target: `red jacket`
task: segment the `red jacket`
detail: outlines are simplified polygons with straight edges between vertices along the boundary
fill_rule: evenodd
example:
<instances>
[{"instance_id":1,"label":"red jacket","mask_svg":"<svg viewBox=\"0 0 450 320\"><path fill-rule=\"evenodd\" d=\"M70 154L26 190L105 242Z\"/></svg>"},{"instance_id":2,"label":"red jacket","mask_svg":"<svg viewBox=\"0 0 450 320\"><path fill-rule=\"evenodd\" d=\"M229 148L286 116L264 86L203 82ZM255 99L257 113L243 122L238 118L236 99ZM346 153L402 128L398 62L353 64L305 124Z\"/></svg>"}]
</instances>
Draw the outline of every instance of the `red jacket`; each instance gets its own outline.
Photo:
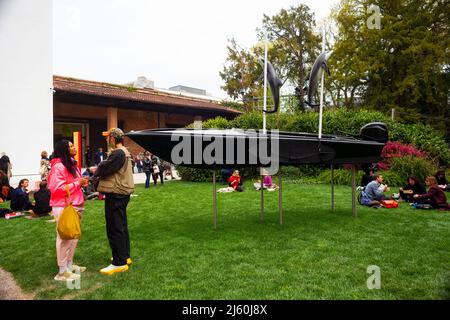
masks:
<instances>
[{"instance_id":1,"label":"red jacket","mask_svg":"<svg viewBox=\"0 0 450 320\"><path fill-rule=\"evenodd\" d=\"M235 177L235 176L232 175L229 179L229 186L233 188L234 189L236 189L240 182L240 176Z\"/></svg>"}]
</instances>

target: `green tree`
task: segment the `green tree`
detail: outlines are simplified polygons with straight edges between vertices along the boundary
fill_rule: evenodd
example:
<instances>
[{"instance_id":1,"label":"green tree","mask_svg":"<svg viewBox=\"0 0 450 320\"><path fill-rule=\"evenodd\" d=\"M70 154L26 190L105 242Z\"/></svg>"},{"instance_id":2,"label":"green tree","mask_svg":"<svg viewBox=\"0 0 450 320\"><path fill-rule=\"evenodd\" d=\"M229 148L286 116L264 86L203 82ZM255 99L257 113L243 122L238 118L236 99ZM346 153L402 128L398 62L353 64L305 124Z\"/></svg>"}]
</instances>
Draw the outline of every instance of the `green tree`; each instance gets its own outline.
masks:
<instances>
[{"instance_id":1,"label":"green tree","mask_svg":"<svg viewBox=\"0 0 450 320\"><path fill-rule=\"evenodd\" d=\"M450 43L448 14L450 10L450 2L443 0L392 0L342 0L335 16L339 34L330 63L332 67L334 79L339 82L344 96L343 104L353 107L357 102L355 97L359 97L364 105L387 113L391 108L395 108L398 119L408 122L423 122L428 123L441 130L449 127L448 120L450 116L449 99L450 80L449 67ZM381 28L372 28L367 22L374 13L367 10L372 5L376 5L380 8Z\"/></svg>"},{"instance_id":2,"label":"green tree","mask_svg":"<svg viewBox=\"0 0 450 320\"><path fill-rule=\"evenodd\" d=\"M231 98L242 100L249 110L260 104L263 80L263 69L258 59L264 56L263 42L266 34L269 41L268 59L274 66L277 71L278 77L294 88L298 86L301 91L298 104L303 105L305 78L319 52L320 37L314 33L315 24L314 15L306 5L291 6L288 10L283 9L277 14L271 17L264 14L261 28L257 31L261 41L248 50L240 48L233 38L227 48L228 52L226 63L220 75L224 82L223 88Z\"/></svg>"},{"instance_id":3,"label":"green tree","mask_svg":"<svg viewBox=\"0 0 450 320\"><path fill-rule=\"evenodd\" d=\"M303 4L295 6L291 6L288 10L283 9L277 14L271 17L264 15L262 28L258 33L261 40L263 40L266 33L268 38L273 44L271 57L275 65L278 67L279 71L292 86L299 88L299 103L302 107L305 94L303 91L306 76L319 53L321 37L314 32L316 24L314 16L309 7Z\"/></svg>"},{"instance_id":4,"label":"green tree","mask_svg":"<svg viewBox=\"0 0 450 320\"><path fill-rule=\"evenodd\" d=\"M261 85L260 76L263 71L255 55L252 51L241 48L237 43L235 39L231 39L229 45L227 46L228 54L224 68L220 73L220 75L224 82L223 88L232 99L243 101L243 110L248 111L253 108L253 100L258 96L258 92Z\"/></svg>"}]
</instances>

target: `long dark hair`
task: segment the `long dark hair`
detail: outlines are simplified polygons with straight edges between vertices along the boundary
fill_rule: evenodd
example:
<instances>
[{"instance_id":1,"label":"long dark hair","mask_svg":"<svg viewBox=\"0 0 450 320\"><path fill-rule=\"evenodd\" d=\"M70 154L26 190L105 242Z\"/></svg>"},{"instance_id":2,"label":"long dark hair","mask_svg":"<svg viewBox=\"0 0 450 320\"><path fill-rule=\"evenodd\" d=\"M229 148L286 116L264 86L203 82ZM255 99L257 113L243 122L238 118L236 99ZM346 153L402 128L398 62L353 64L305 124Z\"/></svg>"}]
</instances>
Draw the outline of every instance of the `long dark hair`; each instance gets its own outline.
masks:
<instances>
[{"instance_id":1,"label":"long dark hair","mask_svg":"<svg viewBox=\"0 0 450 320\"><path fill-rule=\"evenodd\" d=\"M5 155L0 158L0 170L3 170L6 174L8 170L8 166L10 163L10 161L8 156Z\"/></svg>"},{"instance_id":2,"label":"long dark hair","mask_svg":"<svg viewBox=\"0 0 450 320\"><path fill-rule=\"evenodd\" d=\"M55 144L54 150L52 156L51 154L51 159L58 158L59 158L68 171L69 172L74 176L72 177L76 177L76 173L75 164L70 155L69 148L69 141L67 140L61 140Z\"/></svg>"}]
</instances>

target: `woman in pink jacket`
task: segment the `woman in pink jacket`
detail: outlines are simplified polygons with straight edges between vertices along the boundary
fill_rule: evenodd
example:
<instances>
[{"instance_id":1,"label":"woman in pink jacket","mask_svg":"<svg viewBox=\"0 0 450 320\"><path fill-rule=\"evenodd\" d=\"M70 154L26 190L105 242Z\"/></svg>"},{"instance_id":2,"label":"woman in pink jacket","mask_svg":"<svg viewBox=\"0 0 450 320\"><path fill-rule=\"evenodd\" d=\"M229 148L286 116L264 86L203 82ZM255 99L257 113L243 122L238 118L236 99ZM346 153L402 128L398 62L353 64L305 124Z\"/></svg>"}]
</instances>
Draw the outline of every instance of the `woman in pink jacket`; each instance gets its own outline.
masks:
<instances>
[{"instance_id":1,"label":"woman in pink jacket","mask_svg":"<svg viewBox=\"0 0 450 320\"><path fill-rule=\"evenodd\" d=\"M54 153L51 157L51 169L48 178L48 186L51 192L50 205L57 224L66 204L71 202L75 209L82 215L84 210L84 199L81 187L88 185L88 179L82 177L80 170L77 166L76 162L73 158L78 152L71 142L66 140L62 140L55 145ZM59 271L54 279L60 281L73 280L79 278L79 275L74 273L74 271L84 272L86 268L77 266L73 264L73 258L77 244L78 239L66 240L61 239L57 231L56 246L57 260ZM67 199L67 186L71 196Z\"/></svg>"}]
</instances>

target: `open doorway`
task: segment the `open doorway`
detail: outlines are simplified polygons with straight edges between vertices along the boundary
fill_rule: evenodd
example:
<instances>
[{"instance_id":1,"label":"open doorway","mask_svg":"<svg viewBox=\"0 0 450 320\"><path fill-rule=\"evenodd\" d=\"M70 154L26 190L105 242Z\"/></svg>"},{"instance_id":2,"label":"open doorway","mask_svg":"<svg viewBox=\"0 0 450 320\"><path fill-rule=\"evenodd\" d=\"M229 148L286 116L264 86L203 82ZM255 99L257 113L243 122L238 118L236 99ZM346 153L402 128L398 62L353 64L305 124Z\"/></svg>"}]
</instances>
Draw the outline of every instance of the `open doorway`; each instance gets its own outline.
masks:
<instances>
[{"instance_id":1,"label":"open doorway","mask_svg":"<svg viewBox=\"0 0 450 320\"><path fill-rule=\"evenodd\" d=\"M78 122L54 121L54 144L59 141L63 139L70 140L73 144L73 132L81 132L82 141L81 146L81 150L80 150L82 162L82 167L85 167L85 161L84 153L86 149L86 142L89 138L88 136L89 128L89 124L84 122Z\"/></svg>"}]
</instances>

